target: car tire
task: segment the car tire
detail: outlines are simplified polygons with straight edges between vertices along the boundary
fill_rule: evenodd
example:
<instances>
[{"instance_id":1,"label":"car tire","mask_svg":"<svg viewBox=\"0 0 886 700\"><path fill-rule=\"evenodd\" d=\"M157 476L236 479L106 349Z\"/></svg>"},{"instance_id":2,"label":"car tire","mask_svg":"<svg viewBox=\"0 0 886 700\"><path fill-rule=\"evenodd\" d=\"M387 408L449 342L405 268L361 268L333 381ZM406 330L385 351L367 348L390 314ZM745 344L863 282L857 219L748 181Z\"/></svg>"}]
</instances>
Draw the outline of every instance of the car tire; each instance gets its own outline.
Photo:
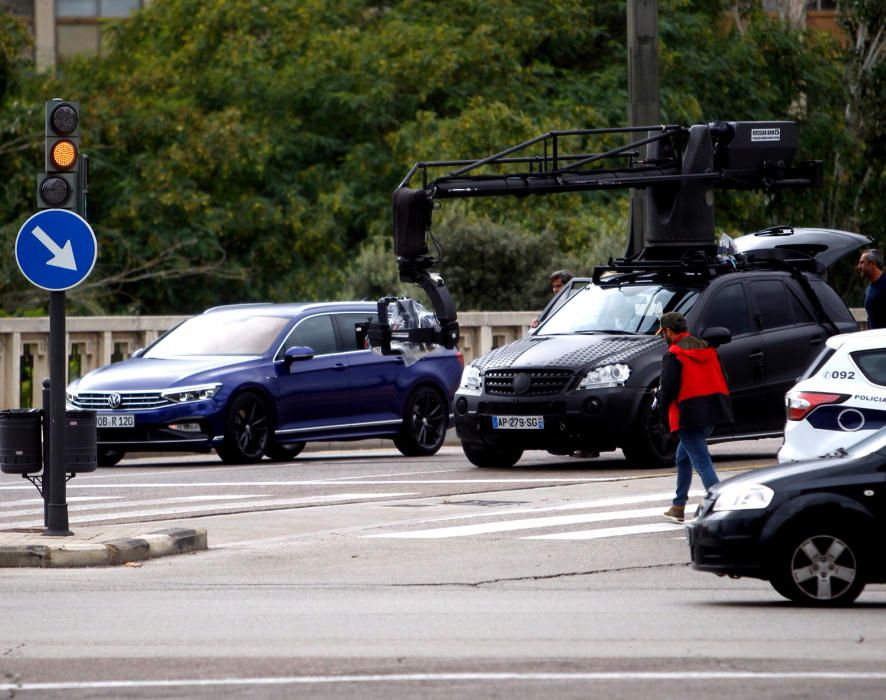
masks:
<instances>
[{"instance_id":1,"label":"car tire","mask_svg":"<svg viewBox=\"0 0 886 700\"><path fill-rule=\"evenodd\" d=\"M467 443L463 443L462 446L464 452L469 461L476 466L482 468L509 468L515 465L522 456L523 452L522 448L501 446L491 447Z\"/></svg>"},{"instance_id":2,"label":"car tire","mask_svg":"<svg viewBox=\"0 0 886 700\"><path fill-rule=\"evenodd\" d=\"M110 467L115 465L125 456L125 452L119 450L109 449L99 449L97 452L97 465L101 467Z\"/></svg>"},{"instance_id":3,"label":"car tire","mask_svg":"<svg viewBox=\"0 0 886 700\"><path fill-rule=\"evenodd\" d=\"M651 386L641 400L633 428L626 444L622 446L622 450L628 463L631 467L647 467L654 468L673 465L677 444L677 440L665 431L664 417L660 405L653 407L654 394Z\"/></svg>"},{"instance_id":4,"label":"car tire","mask_svg":"<svg viewBox=\"0 0 886 700\"><path fill-rule=\"evenodd\" d=\"M236 396L231 402L226 419L224 439L222 445L216 449L224 463L237 464L255 463L261 460L271 440L271 421L270 412L265 401L255 393L247 392Z\"/></svg>"},{"instance_id":5,"label":"car tire","mask_svg":"<svg viewBox=\"0 0 886 700\"><path fill-rule=\"evenodd\" d=\"M859 596L865 586L865 555L861 537L856 529L810 523L803 526L793 527L774 547L770 573L770 583L779 594L800 605L822 607L836 607L850 604Z\"/></svg>"},{"instance_id":6,"label":"car tire","mask_svg":"<svg viewBox=\"0 0 886 700\"><path fill-rule=\"evenodd\" d=\"M404 410L402 427L399 434L394 439L395 446L404 456L429 456L435 454L442 447L448 425L448 404L444 397L435 389L426 386L417 388L408 398Z\"/></svg>"},{"instance_id":7,"label":"car tire","mask_svg":"<svg viewBox=\"0 0 886 700\"><path fill-rule=\"evenodd\" d=\"M278 444L273 442L267 446L265 453L271 460L280 461L286 461L294 459L301 453L305 446L305 442L298 442L282 444Z\"/></svg>"}]
</instances>

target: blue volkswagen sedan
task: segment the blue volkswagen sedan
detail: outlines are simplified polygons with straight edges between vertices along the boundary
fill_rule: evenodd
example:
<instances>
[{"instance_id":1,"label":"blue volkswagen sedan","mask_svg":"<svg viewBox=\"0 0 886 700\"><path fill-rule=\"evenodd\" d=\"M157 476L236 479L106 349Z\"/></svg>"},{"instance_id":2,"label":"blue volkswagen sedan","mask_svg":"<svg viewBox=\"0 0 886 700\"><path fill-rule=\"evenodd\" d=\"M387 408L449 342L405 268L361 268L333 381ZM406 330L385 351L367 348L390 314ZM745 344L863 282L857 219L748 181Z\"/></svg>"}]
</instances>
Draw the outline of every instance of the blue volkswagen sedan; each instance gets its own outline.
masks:
<instances>
[{"instance_id":1,"label":"blue volkswagen sedan","mask_svg":"<svg viewBox=\"0 0 886 700\"><path fill-rule=\"evenodd\" d=\"M289 460L299 454L306 442L388 437L405 456L433 455L442 445L450 419L452 396L460 380L463 362L460 351L439 349L416 360L399 355L383 356L366 348L366 326L377 318L377 305L368 301L290 304L246 304L213 308L184 322L129 359L94 370L68 386L67 408L96 410L99 465L110 467L131 451L162 451L215 452L227 463L253 463L262 459Z\"/></svg>"}]
</instances>

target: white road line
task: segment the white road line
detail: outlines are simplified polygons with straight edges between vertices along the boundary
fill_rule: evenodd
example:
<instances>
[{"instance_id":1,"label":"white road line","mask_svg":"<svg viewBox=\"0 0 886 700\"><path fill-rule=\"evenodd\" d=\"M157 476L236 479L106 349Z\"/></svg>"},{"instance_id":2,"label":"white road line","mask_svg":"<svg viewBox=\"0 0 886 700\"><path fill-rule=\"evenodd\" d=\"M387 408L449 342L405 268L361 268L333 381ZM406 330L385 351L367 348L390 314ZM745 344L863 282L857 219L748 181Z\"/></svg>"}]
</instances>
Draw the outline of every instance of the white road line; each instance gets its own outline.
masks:
<instances>
[{"instance_id":1,"label":"white road line","mask_svg":"<svg viewBox=\"0 0 886 700\"><path fill-rule=\"evenodd\" d=\"M248 487L279 486L316 486L343 485L362 486L385 485L462 484L466 485L481 484L508 484L547 483L554 484L563 483L574 484L622 481L623 477L571 478L528 478L506 479L417 479L377 480L371 481L350 477L346 479L324 479L273 481L248 481ZM67 490L88 489L125 489L148 488L189 488L244 487L244 482L161 482L114 484L68 483ZM0 486L0 490L22 490L34 488L28 484L20 486Z\"/></svg>"},{"instance_id":2,"label":"white road line","mask_svg":"<svg viewBox=\"0 0 886 700\"><path fill-rule=\"evenodd\" d=\"M119 514L107 514L79 517L75 511L70 518L72 524L87 522L107 522L124 519L161 516L171 516L212 511L227 507L250 508L273 507L283 507L302 504L325 504L337 501L403 497L412 496L416 493L406 492L402 493L348 493L290 499L273 499L232 503L226 506L215 503L206 505L198 505L187 508L176 508L130 511ZM10 523L4 523L4 527L30 527L42 524L42 519L22 522Z\"/></svg>"},{"instance_id":3,"label":"white road line","mask_svg":"<svg viewBox=\"0 0 886 700\"><path fill-rule=\"evenodd\" d=\"M383 683L463 682L509 682L628 681L671 681L679 683L689 681L761 681L784 680L817 681L886 681L886 672L821 672L807 671L780 672L711 671L707 672L678 671L674 672L538 672L488 672L340 675L295 676L242 678L155 680L140 680L1 683L0 690L11 691L107 690L112 689L208 687Z\"/></svg>"},{"instance_id":4,"label":"white road line","mask_svg":"<svg viewBox=\"0 0 886 700\"><path fill-rule=\"evenodd\" d=\"M96 510L120 509L124 508L129 509L174 503L203 502L210 501L218 503L225 501L253 498L261 498L264 494L221 494L217 495L202 495L133 501L127 500L122 496L101 497L102 503L78 504L76 508L77 512ZM43 502L39 501L27 509L7 511L0 507L0 518L19 517L43 512ZM76 498L66 499L70 502L80 500ZM111 499L115 503L107 503Z\"/></svg>"},{"instance_id":5,"label":"white road line","mask_svg":"<svg viewBox=\"0 0 886 700\"><path fill-rule=\"evenodd\" d=\"M614 520L647 518L662 514L661 507L582 514L521 519L504 521L403 532L368 535L363 536L370 538L421 539L435 539L470 536L519 530L554 527L593 522L606 522Z\"/></svg>"},{"instance_id":6,"label":"white road line","mask_svg":"<svg viewBox=\"0 0 886 700\"><path fill-rule=\"evenodd\" d=\"M673 497L673 491L652 494L633 496L600 498L586 501L581 501L552 506L529 506L505 508L496 510L489 510L445 516L410 520L396 523L399 526L415 526L423 524L480 518L569 510L576 510L590 508L598 508L661 501L670 501ZM705 490L690 490L689 497L705 496ZM694 513L696 504L688 504L686 508L687 513ZM448 496L448 505L459 505L459 501L451 501L456 496ZM476 494L465 493L458 496L467 498Z\"/></svg>"},{"instance_id":7,"label":"white road line","mask_svg":"<svg viewBox=\"0 0 886 700\"><path fill-rule=\"evenodd\" d=\"M686 526L670 522L662 522L637 525L597 529L574 532L570 532L545 535L529 536L521 539L540 540L583 540L662 532L680 530Z\"/></svg>"}]
</instances>

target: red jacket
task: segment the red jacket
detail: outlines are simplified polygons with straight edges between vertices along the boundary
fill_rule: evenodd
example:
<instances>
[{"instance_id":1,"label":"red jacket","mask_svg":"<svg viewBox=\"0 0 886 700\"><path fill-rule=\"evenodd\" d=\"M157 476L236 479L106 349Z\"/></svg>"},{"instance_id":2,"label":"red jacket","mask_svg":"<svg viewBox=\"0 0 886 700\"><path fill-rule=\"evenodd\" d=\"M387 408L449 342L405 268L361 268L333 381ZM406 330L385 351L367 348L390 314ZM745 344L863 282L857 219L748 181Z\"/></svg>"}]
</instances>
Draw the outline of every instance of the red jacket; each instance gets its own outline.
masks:
<instances>
[{"instance_id":1,"label":"red jacket","mask_svg":"<svg viewBox=\"0 0 886 700\"><path fill-rule=\"evenodd\" d=\"M667 411L669 428L672 432L681 428L714 426L734 422L728 388L719 358L715 349L687 334L678 335L663 359L660 398Z\"/></svg>"}]
</instances>

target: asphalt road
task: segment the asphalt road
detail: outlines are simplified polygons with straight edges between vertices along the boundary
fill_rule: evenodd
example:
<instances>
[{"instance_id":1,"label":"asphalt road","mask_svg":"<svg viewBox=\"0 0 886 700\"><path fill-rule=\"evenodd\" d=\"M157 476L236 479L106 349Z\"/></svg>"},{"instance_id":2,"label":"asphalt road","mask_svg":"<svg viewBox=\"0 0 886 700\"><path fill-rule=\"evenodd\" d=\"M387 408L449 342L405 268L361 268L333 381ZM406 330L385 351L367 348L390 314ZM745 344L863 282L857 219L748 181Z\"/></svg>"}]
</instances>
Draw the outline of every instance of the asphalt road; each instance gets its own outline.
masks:
<instances>
[{"instance_id":1,"label":"asphalt road","mask_svg":"<svg viewBox=\"0 0 886 700\"><path fill-rule=\"evenodd\" d=\"M690 570L682 528L661 519L675 481L670 470L628 470L618 454L586 461L531 454L512 470L477 470L453 447L428 460L404 459L395 450L346 446L343 452L306 452L293 462L232 468L213 458L137 459L72 480L68 486L72 530L83 524L144 522L147 529L180 524L207 528L210 551L152 560L140 566L74 570L0 569L0 697L137 698L175 697L414 698L684 698L687 694L714 693L723 698L882 698L886 692L886 627L882 623L886 586L870 586L852 609L821 611L796 608L781 599L764 581L722 579ZM777 443L766 441L713 447L720 476L772 462ZM0 481L0 528L21 527L37 518L36 495L9 478Z\"/></svg>"}]
</instances>

